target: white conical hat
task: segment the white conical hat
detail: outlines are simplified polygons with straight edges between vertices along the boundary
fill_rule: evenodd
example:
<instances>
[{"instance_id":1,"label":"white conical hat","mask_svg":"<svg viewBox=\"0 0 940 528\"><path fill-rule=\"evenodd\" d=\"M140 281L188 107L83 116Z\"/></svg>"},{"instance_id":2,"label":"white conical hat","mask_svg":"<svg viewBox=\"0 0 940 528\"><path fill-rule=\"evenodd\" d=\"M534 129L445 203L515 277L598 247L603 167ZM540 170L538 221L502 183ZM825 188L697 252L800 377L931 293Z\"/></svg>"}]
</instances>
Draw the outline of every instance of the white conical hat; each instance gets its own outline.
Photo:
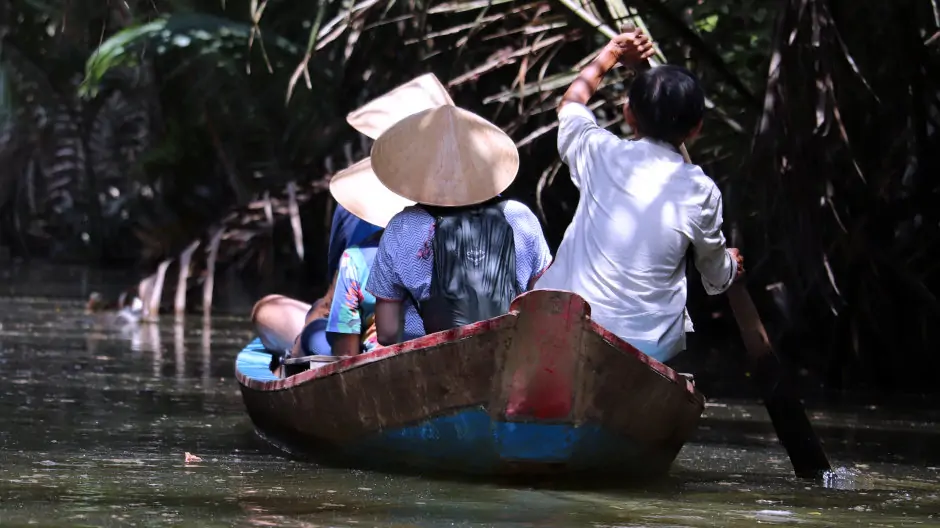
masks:
<instances>
[{"instance_id":1,"label":"white conical hat","mask_svg":"<svg viewBox=\"0 0 940 528\"><path fill-rule=\"evenodd\" d=\"M379 136L372 148L373 169L379 180L394 193L422 204L442 206L461 206L479 203L494 197L506 189L516 177L519 166L519 154L513 140L498 127L472 112L450 105L446 105L426 110L403 119Z\"/></svg>"},{"instance_id":2,"label":"white conical hat","mask_svg":"<svg viewBox=\"0 0 940 528\"><path fill-rule=\"evenodd\" d=\"M334 175L330 182L330 191L335 200L350 212L359 218L374 225L384 228L393 216L404 208L415 203L394 193L384 186L378 179L372 168L370 158L367 157Z\"/></svg>"},{"instance_id":3,"label":"white conical hat","mask_svg":"<svg viewBox=\"0 0 940 528\"><path fill-rule=\"evenodd\" d=\"M428 73L420 76L404 84L373 100L347 115L347 122L358 131L373 139L379 137L383 132L403 118L428 109L444 105L455 105L446 89L433 73Z\"/></svg>"}]
</instances>

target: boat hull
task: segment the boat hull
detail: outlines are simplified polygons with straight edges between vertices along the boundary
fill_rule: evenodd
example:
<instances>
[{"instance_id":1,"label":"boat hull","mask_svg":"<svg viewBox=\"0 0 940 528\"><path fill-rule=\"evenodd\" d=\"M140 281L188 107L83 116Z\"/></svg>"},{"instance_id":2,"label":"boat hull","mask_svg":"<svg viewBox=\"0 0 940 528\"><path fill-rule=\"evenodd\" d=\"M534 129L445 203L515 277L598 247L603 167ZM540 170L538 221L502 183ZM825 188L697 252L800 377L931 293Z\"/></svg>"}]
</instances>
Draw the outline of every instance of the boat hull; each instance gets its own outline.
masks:
<instances>
[{"instance_id":1,"label":"boat hull","mask_svg":"<svg viewBox=\"0 0 940 528\"><path fill-rule=\"evenodd\" d=\"M314 453L357 465L492 475L580 473L649 476L665 473L699 420L705 400L687 379L638 351L591 321L589 305L578 296L567 292L538 289L516 298L509 314L324 365L281 380L267 372L268 355L257 350L258 341L239 354L236 370L246 407L258 430L274 444L296 454Z\"/></svg>"}]
</instances>

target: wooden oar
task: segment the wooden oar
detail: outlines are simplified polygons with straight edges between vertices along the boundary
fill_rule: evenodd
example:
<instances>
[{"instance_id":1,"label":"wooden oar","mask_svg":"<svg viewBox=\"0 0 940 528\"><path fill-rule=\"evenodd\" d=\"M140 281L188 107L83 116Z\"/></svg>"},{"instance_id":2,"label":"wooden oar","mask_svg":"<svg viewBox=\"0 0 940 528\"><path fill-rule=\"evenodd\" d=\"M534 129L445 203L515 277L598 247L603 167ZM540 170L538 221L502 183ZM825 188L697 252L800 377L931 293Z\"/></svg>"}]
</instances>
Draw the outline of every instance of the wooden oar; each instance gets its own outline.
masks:
<instances>
[{"instance_id":1,"label":"wooden oar","mask_svg":"<svg viewBox=\"0 0 940 528\"><path fill-rule=\"evenodd\" d=\"M816 478L832 468L827 456L806 414L803 404L797 395L791 379L771 345L757 310L743 282L738 280L726 291L745 346L753 374L752 378L757 385L780 442L787 452L796 475L802 478ZM628 21L621 26L621 33L635 32L635 25ZM684 143L680 150L686 162L692 163ZM640 68L647 68L658 65L653 57Z\"/></svg>"}]
</instances>

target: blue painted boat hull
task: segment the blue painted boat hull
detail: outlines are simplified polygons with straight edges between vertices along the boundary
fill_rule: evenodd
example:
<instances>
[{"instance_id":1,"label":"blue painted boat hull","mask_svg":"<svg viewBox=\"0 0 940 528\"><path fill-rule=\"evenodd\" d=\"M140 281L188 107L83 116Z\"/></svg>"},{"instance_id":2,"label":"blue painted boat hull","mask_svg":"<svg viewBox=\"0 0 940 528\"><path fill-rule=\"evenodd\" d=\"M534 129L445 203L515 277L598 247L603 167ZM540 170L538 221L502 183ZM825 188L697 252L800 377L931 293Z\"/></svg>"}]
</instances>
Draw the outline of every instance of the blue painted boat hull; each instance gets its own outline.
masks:
<instances>
[{"instance_id":1,"label":"blue painted boat hull","mask_svg":"<svg viewBox=\"0 0 940 528\"><path fill-rule=\"evenodd\" d=\"M662 472L662 464L669 465L672 457L660 457L660 464L649 464L643 457L657 458L656 453L650 453L631 445L629 439L608 431L596 424L573 425L494 421L483 408L479 407L431 419L415 425L383 431L363 439L346 449L346 457L370 461L375 465L381 465L390 458L399 465L426 470L446 470L469 474L514 474L589 473L594 474L611 472L636 474L639 466L647 466L651 475Z\"/></svg>"}]
</instances>

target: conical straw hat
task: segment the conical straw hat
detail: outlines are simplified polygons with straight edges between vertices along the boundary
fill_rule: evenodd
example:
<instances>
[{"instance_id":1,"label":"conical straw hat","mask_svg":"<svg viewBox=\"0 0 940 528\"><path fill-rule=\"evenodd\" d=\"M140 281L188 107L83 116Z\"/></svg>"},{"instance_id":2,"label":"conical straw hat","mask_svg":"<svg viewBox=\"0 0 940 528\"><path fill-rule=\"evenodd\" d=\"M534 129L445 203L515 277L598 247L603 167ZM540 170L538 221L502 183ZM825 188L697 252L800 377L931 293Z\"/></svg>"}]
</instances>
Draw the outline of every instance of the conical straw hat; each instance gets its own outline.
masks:
<instances>
[{"instance_id":1,"label":"conical straw hat","mask_svg":"<svg viewBox=\"0 0 940 528\"><path fill-rule=\"evenodd\" d=\"M406 117L424 110L444 105L454 105L453 101L445 88L433 73L428 73L412 80L371 101L365 105L347 115L347 122L358 131L371 138L375 139L391 126Z\"/></svg>"},{"instance_id":2,"label":"conical straw hat","mask_svg":"<svg viewBox=\"0 0 940 528\"><path fill-rule=\"evenodd\" d=\"M403 119L380 136L373 145L371 158L374 171L380 181L394 193L423 204L442 206L461 206L479 203L494 197L507 188L518 174L519 154L513 140L499 128L476 114L455 106L445 105L423 111Z\"/></svg>"},{"instance_id":3,"label":"conical straw hat","mask_svg":"<svg viewBox=\"0 0 940 528\"><path fill-rule=\"evenodd\" d=\"M415 203L398 195L387 189L378 179L372 168L368 157L333 175L330 182L330 192L336 201L357 217L379 227L385 227L392 217L406 207Z\"/></svg>"}]
</instances>

